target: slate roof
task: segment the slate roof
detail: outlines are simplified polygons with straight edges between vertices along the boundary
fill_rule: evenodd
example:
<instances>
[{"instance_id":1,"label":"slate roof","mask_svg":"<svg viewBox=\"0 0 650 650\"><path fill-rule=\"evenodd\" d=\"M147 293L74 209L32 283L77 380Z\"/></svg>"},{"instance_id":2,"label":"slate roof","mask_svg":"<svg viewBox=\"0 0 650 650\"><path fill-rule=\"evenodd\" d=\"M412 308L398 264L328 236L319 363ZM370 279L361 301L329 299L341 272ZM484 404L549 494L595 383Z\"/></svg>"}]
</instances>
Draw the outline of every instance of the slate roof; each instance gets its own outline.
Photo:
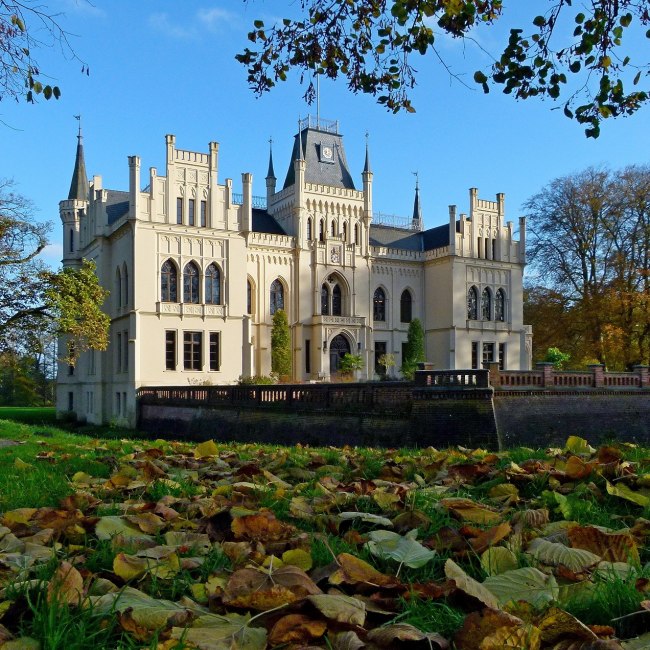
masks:
<instances>
[{"instance_id":1,"label":"slate roof","mask_svg":"<svg viewBox=\"0 0 650 650\"><path fill-rule=\"evenodd\" d=\"M344 149L342 135L311 127L303 129L300 134L295 136L293 149L283 189L293 185L295 181L294 160L304 157L306 162L305 169L305 182L349 189L356 189L348 167ZM332 162L322 162L321 157L321 148L326 146L332 148L333 152ZM298 148L302 146L302 151Z\"/></svg>"},{"instance_id":2,"label":"slate roof","mask_svg":"<svg viewBox=\"0 0 650 650\"><path fill-rule=\"evenodd\" d=\"M256 208L252 208L252 226L253 232L257 232L280 235L287 235L283 229L278 223L273 216L272 216L265 210Z\"/></svg>"},{"instance_id":3,"label":"slate roof","mask_svg":"<svg viewBox=\"0 0 650 650\"><path fill-rule=\"evenodd\" d=\"M89 184L86 170L83 146L82 136L78 135L78 140L75 163L72 179L68 196L68 200L82 200L87 201L89 193Z\"/></svg>"},{"instance_id":4,"label":"slate roof","mask_svg":"<svg viewBox=\"0 0 650 650\"><path fill-rule=\"evenodd\" d=\"M108 222L108 225L112 225L117 221L124 216L128 214L129 210L129 201L121 201L121 202L110 204L106 206L106 210Z\"/></svg>"},{"instance_id":5,"label":"slate roof","mask_svg":"<svg viewBox=\"0 0 650 650\"><path fill-rule=\"evenodd\" d=\"M426 251L431 250L449 245L449 226L446 224L420 232L387 226L370 224L370 244L374 246L381 246L398 250L419 251ZM456 221L456 231L460 233L460 222Z\"/></svg>"}]
</instances>

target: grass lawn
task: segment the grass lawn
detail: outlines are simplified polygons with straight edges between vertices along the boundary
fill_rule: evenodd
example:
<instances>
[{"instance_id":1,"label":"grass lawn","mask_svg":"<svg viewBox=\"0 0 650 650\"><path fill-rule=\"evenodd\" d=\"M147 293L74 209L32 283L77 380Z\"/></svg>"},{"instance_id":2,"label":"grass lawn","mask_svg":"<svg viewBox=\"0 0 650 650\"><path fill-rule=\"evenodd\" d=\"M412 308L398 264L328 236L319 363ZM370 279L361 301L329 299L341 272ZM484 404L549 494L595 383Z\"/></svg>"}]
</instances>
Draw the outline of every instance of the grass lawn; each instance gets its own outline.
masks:
<instances>
[{"instance_id":1,"label":"grass lawn","mask_svg":"<svg viewBox=\"0 0 650 650\"><path fill-rule=\"evenodd\" d=\"M12 420L32 424L57 424L55 407L0 407L0 420Z\"/></svg>"},{"instance_id":2,"label":"grass lawn","mask_svg":"<svg viewBox=\"0 0 650 650\"><path fill-rule=\"evenodd\" d=\"M128 437L128 432L84 429L88 435L0 419L0 648L12 638L9 648L73 649L99 648L247 648L369 648L539 649L580 646L603 649L650 647L647 616L640 612L650 584L650 450L624 444L592 449L580 438L570 438L564 449L518 449L500 453L462 449L383 450L261 446L253 444L191 443Z\"/></svg>"}]
</instances>

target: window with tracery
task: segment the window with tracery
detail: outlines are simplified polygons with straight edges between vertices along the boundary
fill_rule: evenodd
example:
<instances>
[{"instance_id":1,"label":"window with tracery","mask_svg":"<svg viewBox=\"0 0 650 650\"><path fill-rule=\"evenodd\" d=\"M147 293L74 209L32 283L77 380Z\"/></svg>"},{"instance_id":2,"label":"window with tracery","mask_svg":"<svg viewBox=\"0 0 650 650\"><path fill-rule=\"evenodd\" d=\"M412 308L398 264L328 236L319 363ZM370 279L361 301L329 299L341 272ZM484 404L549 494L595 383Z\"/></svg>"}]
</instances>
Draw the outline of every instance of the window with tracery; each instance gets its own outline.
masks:
<instances>
[{"instance_id":1,"label":"window with tracery","mask_svg":"<svg viewBox=\"0 0 650 650\"><path fill-rule=\"evenodd\" d=\"M342 293L340 285L336 284L333 288L332 293L332 315L337 316L342 315Z\"/></svg>"},{"instance_id":2,"label":"window with tracery","mask_svg":"<svg viewBox=\"0 0 650 650\"><path fill-rule=\"evenodd\" d=\"M495 321L505 321L505 291L501 288L496 291L495 297Z\"/></svg>"},{"instance_id":3,"label":"window with tracery","mask_svg":"<svg viewBox=\"0 0 650 650\"><path fill-rule=\"evenodd\" d=\"M307 234L306 232L307 239L309 242L312 238L312 221L310 217L307 221Z\"/></svg>"},{"instance_id":4,"label":"window with tracery","mask_svg":"<svg viewBox=\"0 0 650 650\"><path fill-rule=\"evenodd\" d=\"M166 302L178 302L177 287L177 270L175 265L169 260L166 260L161 267L161 301Z\"/></svg>"},{"instance_id":5,"label":"window with tracery","mask_svg":"<svg viewBox=\"0 0 650 650\"><path fill-rule=\"evenodd\" d=\"M412 298L411 294L409 290L404 290L401 296L400 303L400 321L403 323L410 323L412 320Z\"/></svg>"},{"instance_id":6,"label":"window with tracery","mask_svg":"<svg viewBox=\"0 0 650 650\"><path fill-rule=\"evenodd\" d=\"M210 304L221 304L221 298L220 293L221 285L220 272L219 267L213 263L208 266L205 275L205 295L204 302Z\"/></svg>"},{"instance_id":7,"label":"window with tracery","mask_svg":"<svg viewBox=\"0 0 650 650\"><path fill-rule=\"evenodd\" d=\"M282 283L277 279L271 284L270 293L270 311L271 315L275 314L277 310L284 309L284 289Z\"/></svg>"},{"instance_id":8,"label":"window with tracery","mask_svg":"<svg viewBox=\"0 0 650 650\"><path fill-rule=\"evenodd\" d=\"M492 297L490 292L487 288L483 290L481 297L481 315L483 320L491 320L492 317L491 310Z\"/></svg>"},{"instance_id":9,"label":"window with tracery","mask_svg":"<svg viewBox=\"0 0 650 650\"><path fill-rule=\"evenodd\" d=\"M329 315L329 291L327 285L323 283L321 290L321 315Z\"/></svg>"},{"instance_id":10,"label":"window with tracery","mask_svg":"<svg viewBox=\"0 0 650 650\"><path fill-rule=\"evenodd\" d=\"M378 288L374 293L373 302L373 319L376 321L386 321L386 298L384 290L382 288Z\"/></svg>"},{"instance_id":11,"label":"window with tracery","mask_svg":"<svg viewBox=\"0 0 650 650\"><path fill-rule=\"evenodd\" d=\"M478 320L478 292L477 287L473 286L468 290L467 301L467 316L468 320Z\"/></svg>"},{"instance_id":12,"label":"window with tracery","mask_svg":"<svg viewBox=\"0 0 650 650\"><path fill-rule=\"evenodd\" d=\"M199 303L199 270L197 266L194 262L189 262L185 267L183 271L183 301L186 303Z\"/></svg>"}]
</instances>

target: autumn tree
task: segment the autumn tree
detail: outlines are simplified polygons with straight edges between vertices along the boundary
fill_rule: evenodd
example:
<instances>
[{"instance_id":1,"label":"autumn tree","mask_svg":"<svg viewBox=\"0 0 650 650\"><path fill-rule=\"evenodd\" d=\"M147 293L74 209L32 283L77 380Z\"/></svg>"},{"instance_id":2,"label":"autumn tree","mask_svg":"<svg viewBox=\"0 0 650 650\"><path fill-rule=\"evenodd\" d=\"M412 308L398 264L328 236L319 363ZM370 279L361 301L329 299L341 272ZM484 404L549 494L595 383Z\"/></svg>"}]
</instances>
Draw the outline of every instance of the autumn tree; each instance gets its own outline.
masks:
<instances>
[{"instance_id":1,"label":"autumn tree","mask_svg":"<svg viewBox=\"0 0 650 650\"><path fill-rule=\"evenodd\" d=\"M249 84L258 95L270 90L277 82L286 80L290 70L295 69L311 78L319 74L332 79L344 77L352 91L372 94L391 111L414 110L409 95L417 80L416 55L432 57L452 73L437 42L443 34L475 44L482 31L497 23L511 21L515 10L496 0L301 0L299 18L287 18L268 27L258 19L248 37L252 44L236 57L247 66ZM648 89L639 84L647 79L649 63L631 43L633 39L650 37L650 0L607 0L573 5L569 0L554 0L550 2L516 3L518 11L527 13L525 24L511 25L507 38L492 55L493 65L474 73L473 79L487 94L492 84L516 98L545 97L564 101L564 114L585 125L587 136L598 137L601 119L635 113L648 99ZM314 89L311 81L306 94L307 99L313 99Z\"/></svg>"},{"instance_id":2,"label":"autumn tree","mask_svg":"<svg viewBox=\"0 0 650 650\"><path fill-rule=\"evenodd\" d=\"M528 201L525 207L528 217L528 250L534 286L527 289L525 313L534 327L535 338L542 338L536 344L535 356L548 347L557 347L567 351L575 362L597 360L614 368L623 368L650 361L650 167L629 167L619 171L590 168L580 173L554 180Z\"/></svg>"},{"instance_id":3,"label":"autumn tree","mask_svg":"<svg viewBox=\"0 0 650 650\"><path fill-rule=\"evenodd\" d=\"M78 354L88 348L107 349L109 317L100 310L107 292L99 286L93 262L85 261L79 269L65 268L56 272L45 267L38 257L47 244L48 225L36 222L32 217L33 208L29 201L14 191L11 181L0 180L0 351L25 349L26 344L49 331L54 335L65 337L69 344L68 349L60 351L61 357L73 363Z\"/></svg>"},{"instance_id":4,"label":"autumn tree","mask_svg":"<svg viewBox=\"0 0 650 650\"><path fill-rule=\"evenodd\" d=\"M291 376L292 369L291 348L291 336L286 313L283 309L278 309L273 316L272 320L271 343L271 360L272 372L277 373L281 378Z\"/></svg>"}]
</instances>

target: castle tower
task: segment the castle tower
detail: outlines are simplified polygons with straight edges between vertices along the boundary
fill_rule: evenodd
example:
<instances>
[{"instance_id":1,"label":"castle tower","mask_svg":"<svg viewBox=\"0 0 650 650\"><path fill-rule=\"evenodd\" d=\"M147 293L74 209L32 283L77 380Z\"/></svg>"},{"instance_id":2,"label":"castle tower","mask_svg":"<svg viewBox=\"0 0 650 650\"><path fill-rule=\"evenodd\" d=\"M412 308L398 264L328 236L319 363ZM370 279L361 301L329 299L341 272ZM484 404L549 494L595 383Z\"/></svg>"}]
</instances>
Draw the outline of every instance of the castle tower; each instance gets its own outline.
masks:
<instances>
[{"instance_id":1,"label":"castle tower","mask_svg":"<svg viewBox=\"0 0 650 650\"><path fill-rule=\"evenodd\" d=\"M78 139L75 163L67 200L59 202L59 211L63 229L63 266L79 266L81 261L79 254L81 246L80 236L82 219L86 218L89 199L89 185L85 163L81 123L79 123Z\"/></svg>"}]
</instances>

